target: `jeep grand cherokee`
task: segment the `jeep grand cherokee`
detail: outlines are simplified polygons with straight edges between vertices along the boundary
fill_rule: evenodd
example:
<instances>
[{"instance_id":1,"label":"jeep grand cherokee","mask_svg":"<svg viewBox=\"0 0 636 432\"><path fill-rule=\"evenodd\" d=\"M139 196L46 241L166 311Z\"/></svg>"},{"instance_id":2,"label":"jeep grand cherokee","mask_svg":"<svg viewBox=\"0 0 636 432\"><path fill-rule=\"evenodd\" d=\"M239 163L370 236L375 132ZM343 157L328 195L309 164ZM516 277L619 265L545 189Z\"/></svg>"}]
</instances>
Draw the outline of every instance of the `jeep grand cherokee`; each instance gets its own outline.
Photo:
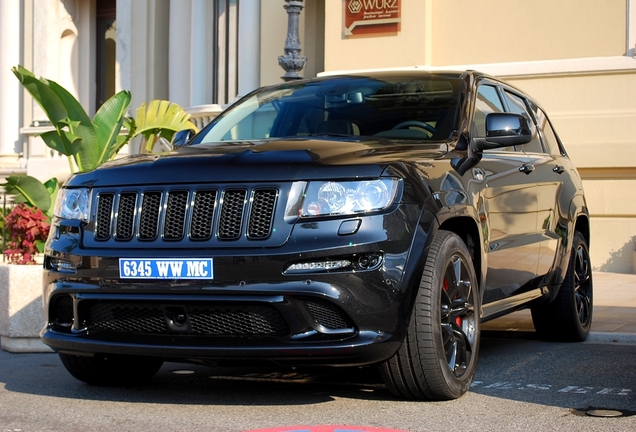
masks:
<instances>
[{"instance_id":1,"label":"jeep grand cherokee","mask_svg":"<svg viewBox=\"0 0 636 432\"><path fill-rule=\"evenodd\" d=\"M592 283L589 256L589 216L580 178L544 110L521 90L478 72L430 72L416 71L365 73L297 81L258 89L231 106L199 133L179 132L170 153L132 155L109 162L94 171L71 176L60 192L45 255L44 299L48 320L41 339L58 353L69 372L80 380L96 385L129 384L149 380L166 360L210 364L255 364L348 366L377 364L389 391L403 398L440 400L457 398L469 389L477 364L481 323L522 308L530 308L537 332L544 337L577 342L586 338L592 319Z\"/></svg>"}]
</instances>

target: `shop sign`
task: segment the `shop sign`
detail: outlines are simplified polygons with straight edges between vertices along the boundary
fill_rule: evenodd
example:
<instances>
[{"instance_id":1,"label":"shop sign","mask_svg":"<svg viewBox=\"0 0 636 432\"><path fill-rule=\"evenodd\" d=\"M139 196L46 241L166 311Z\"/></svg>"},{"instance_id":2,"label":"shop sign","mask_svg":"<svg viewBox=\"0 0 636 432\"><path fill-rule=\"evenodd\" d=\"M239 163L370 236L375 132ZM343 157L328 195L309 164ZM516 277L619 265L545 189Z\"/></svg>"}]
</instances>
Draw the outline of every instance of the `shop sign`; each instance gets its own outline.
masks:
<instances>
[{"instance_id":1,"label":"shop sign","mask_svg":"<svg viewBox=\"0 0 636 432\"><path fill-rule=\"evenodd\" d=\"M401 0L343 0L345 17L344 24L344 34L347 37L360 36L368 36L398 34L400 23Z\"/></svg>"}]
</instances>

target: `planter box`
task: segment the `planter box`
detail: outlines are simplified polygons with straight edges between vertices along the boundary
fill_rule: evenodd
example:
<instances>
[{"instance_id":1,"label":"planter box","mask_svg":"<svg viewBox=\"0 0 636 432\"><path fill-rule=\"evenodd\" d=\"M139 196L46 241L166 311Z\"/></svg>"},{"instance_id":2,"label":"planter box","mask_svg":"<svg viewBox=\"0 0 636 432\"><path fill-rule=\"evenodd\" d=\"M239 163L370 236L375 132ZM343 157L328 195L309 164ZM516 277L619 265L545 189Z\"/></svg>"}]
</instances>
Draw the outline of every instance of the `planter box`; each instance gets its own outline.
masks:
<instances>
[{"instance_id":1,"label":"planter box","mask_svg":"<svg viewBox=\"0 0 636 432\"><path fill-rule=\"evenodd\" d=\"M3 350L13 352L51 352L52 350L41 342L39 335L45 324L45 317L42 299L42 277L43 271L41 265L18 265L0 264L0 346Z\"/></svg>"}]
</instances>

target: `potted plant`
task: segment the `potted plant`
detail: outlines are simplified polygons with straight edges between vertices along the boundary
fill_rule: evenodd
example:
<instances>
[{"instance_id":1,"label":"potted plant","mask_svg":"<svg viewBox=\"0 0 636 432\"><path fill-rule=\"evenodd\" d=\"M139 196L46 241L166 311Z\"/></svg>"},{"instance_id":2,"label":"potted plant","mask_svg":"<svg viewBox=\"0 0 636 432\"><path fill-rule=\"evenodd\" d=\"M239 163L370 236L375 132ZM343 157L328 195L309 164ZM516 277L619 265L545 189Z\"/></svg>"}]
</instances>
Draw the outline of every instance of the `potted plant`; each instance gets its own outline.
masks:
<instances>
[{"instance_id":1,"label":"potted plant","mask_svg":"<svg viewBox=\"0 0 636 432\"><path fill-rule=\"evenodd\" d=\"M27 176L10 176L5 185L6 192L12 195L15 204L2 219L6 243L3 252L8 265L0 265L0 347L6 351L17 352L47 352L51 350L39 341L39 333L44 323L41 298L42 288L42 267L37 259L38 253L42 251L50 226L51 203L58 190L57 181L49 181L44 185L34 178Z\"/></svg>"},{"instance_id":2,"label":"potted plant","mask_svg":"<svg viewBox=\"0 0 636 432\"><path fill-rule=\"evenodd\" d=\"M26 264L24 265L0 265L0 345L2 349L13 352L45 352L51 350L39 341L38 335L44 323L41 298L42 286L42 268L35 259L48 235L50 225L47 216L39 209L29 207L23 202L14 206L4 220L5 226L8 230L8 247L4 252L10 264Z\"/></svg>"}]
</instances>

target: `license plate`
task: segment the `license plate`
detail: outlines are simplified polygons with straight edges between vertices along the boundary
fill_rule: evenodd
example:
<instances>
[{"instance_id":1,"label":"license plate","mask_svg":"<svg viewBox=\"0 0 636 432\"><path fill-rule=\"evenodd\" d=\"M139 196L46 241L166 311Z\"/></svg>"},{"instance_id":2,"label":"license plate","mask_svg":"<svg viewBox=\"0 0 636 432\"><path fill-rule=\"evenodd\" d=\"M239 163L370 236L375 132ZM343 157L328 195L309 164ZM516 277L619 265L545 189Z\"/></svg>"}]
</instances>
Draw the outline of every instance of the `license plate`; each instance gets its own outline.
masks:
<instances>
[{"instance_id":1,"label":"license plate","mask_svg":"<svg viewBox=\"0 0 636 432\"><path fill-rule=\"evenodd\" d=\"M120 278L125 279L213 279L213 258L165 259L127 259L119 258L119 270Z\"/></svg>"}]
</instances>

